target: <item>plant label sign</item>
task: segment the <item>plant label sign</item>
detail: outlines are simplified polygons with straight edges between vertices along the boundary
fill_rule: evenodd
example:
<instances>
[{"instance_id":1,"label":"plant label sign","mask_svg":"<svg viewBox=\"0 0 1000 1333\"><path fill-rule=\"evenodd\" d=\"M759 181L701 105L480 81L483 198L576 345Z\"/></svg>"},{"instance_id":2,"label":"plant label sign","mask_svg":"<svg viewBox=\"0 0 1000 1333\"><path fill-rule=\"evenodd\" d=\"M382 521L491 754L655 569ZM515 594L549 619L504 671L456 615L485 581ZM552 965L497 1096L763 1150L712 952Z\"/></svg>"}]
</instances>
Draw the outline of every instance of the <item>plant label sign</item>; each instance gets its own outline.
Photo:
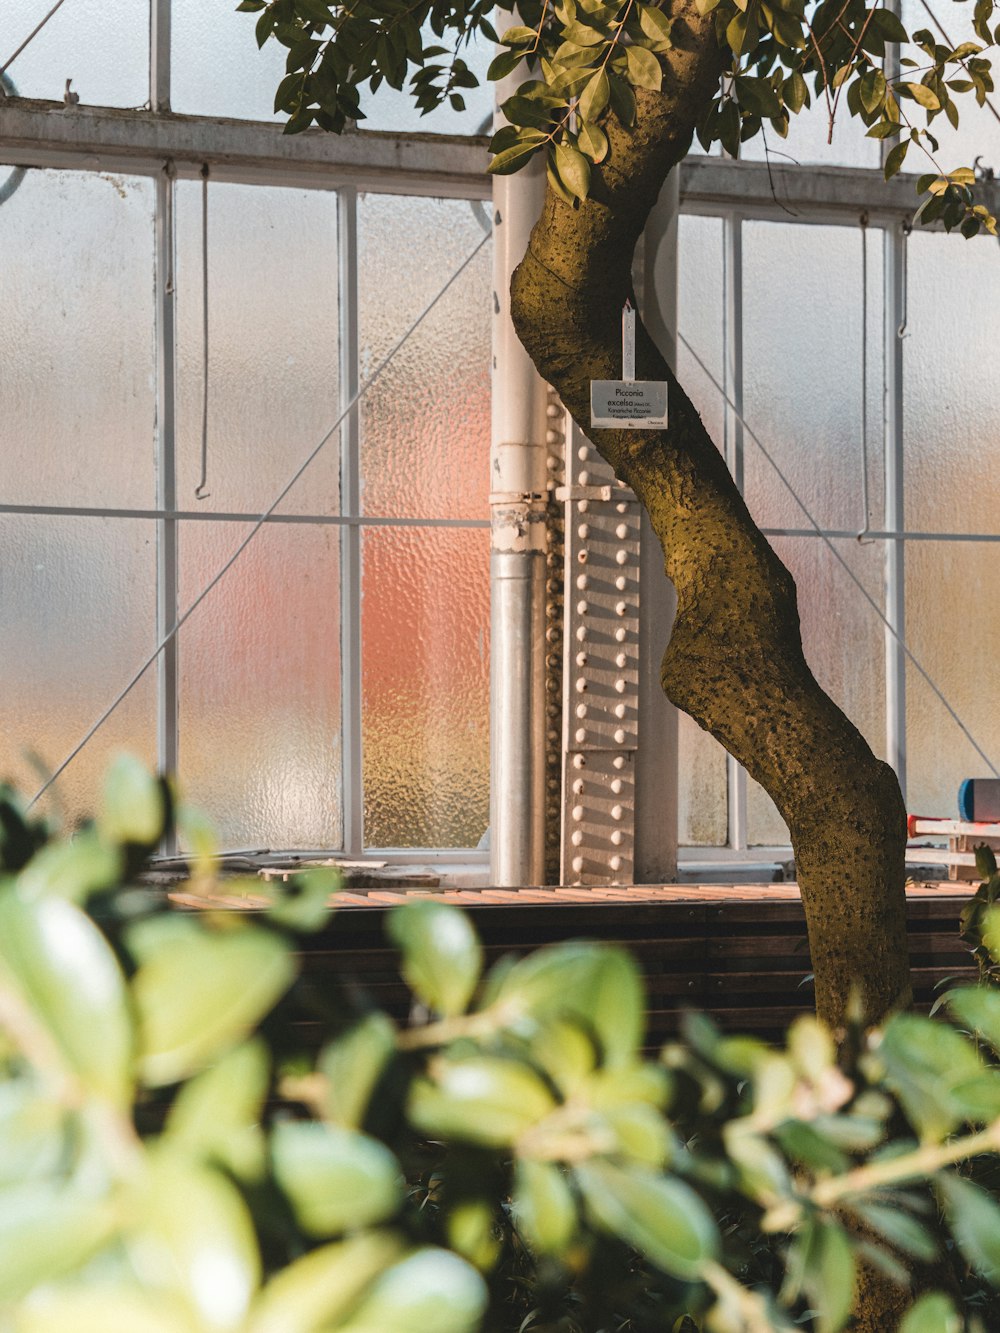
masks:
<instances>
[{"instance_id":1,"label":"plant label sign","mask_svg":"<svg viewBox=\"0 0 1000 1333\"><path fill-rule=\"evenodd\" d=\"M667 427L667 381L635 381L635 310L627 300L622 313L623 378L619 381L591 381L591 426L603 428L661 429Z\"/></svg>"}]
</instances>

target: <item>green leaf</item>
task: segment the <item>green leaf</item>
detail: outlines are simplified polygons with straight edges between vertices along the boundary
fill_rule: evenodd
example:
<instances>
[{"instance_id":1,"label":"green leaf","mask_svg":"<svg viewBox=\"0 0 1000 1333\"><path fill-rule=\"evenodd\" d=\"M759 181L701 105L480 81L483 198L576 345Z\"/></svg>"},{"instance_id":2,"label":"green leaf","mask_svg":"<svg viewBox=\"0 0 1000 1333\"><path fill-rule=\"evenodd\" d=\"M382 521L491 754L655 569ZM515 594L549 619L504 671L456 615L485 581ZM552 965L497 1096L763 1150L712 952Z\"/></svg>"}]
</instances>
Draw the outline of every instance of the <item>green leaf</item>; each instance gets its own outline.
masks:
<instances>
[{"instance_id":1,"label":"green leaf","mask_svg":"<svg viewBox=\"0 0 1000 1333\"><path fill-rule=\"evenodd\" d=\"M905 82L897 86L901 90L905 90L911 98L926 109L932 111L940 110L941 105L940 100L935 92L924 84L911 82Z\"/></svg>"},{"instance_id":2,"label":"green leaf","mask_svg":"<svg viewBox=\"0 0 1000 1333\"><path fill-rule=\"evenodd\" d=\"M51 842L35 855L18 877L19 891L26 898L54 895L82 904L93 893L116 886L120 882L125 863L121 849L103 840L95 827L86 829L70 840Z\"/></svg>"},{"instance_id":3,"label":"green leaf","mask_svg":"<svg viewBox=\"0 0 1000 1333\"><path fill-rule=\"evenodd\" d=\"M643 985L635 962L626 951L612 946L582 942L555 945L520 960L506 974L493 1000L510 1023L532 1018L540 1022L560 1017L575 1022L594 1037L605 1063L618 1066L631 1063L641 1042L645 1022Z\"/></svg>"},{"instance_id":4,"label":"green leaf","mask_svg":"<svg viewBox=\"0 0 1000 1333\"><path fill-rule=\"evenodd\" d=\"M871 26L879 35L887 41L903 44L909 42L909 35L897 15L890 10L879 8L872 12Z\"/></svg>"},{"instance_id":5,"label":"green leaf","mask_svg":"<svg viewBox=\"0 0 1000 1333\"><path fill-rule=\"evenodd\" d=\"M434 1080L418 1079L412 1085L408 1108L409 1119L417 1129L427 1134L498 1147L508 1147L555 1108L555 1102L542 1080L529 1067L513 1060L486 1056L457 1060L442 1060L434 1067Z\"/></svg>"},{"instance_id":6,"label":"green leaf","mask_svg":"<svg viewBox=\"0 0 1000 1333\"><path fill-rule=\"evenodd\" d=\"M390 914L387 929L389 936L403 953L402 970L404 978L422 1003L443 1016L454 1016L464 1012L479 979L482 967L482 947L468 918L457 908L428 899L409 901Z\"/></svg>"},{"instance_id":7,"label":"green leaf","mask_svg":"<svg viewBox=\"0 0 1000 1333\"><path fill-rule=\"evenodd\" d=\"M747 41L748 25L748 19L746 11L738 11L729 22L726 31L726 39L731 49L736 56L740 56Z\"/></svg>"},{"instance_id":8,"label":"green leaf","mask_svg":"<svg viewBox=\"0 0 1000 1333\"><path fill-rule=\"evenodd\" d=\"M626 56L628 79L633 86L659 92L662 85L662 69L655 55L644 47L628 46L625 52Z\"/></svg>"},{"instance_id":9,"label":"green leaf","mask_svg":"<svg viewBox=\"0 0 1000 1333\"><path fill-rule=\"evenodd\" d=\"M296 972L289 950L277 936L257 927L242 926L223 932L198 931L186 940L184 949L160 948L140 966L131 986L139 1021L141 1077L147 1086L159 1086L181 1080L203 1068L243 1039L263 1018L289 986Z\"/></svg>"},{"instance_id":10,"label":"green leaf","mask_svg":"<svg viewBox=\"0 0 1000 1333\"><path fill-rule=\"evenodd\" d=\"M911 140L904 140L893 147L887 155L884 167L884 177L886 181L899 172L904 161Z\"/></svg>"},{"instance_id":11,"label":"green leaf","mask_svg":"<svg viewBox=\"0 0 1000 1333\"><path fill-rule=\"evenodd\" d=\"M107 772L103 785L101 813L98 822L101 833L109 842L154 847L162 837L166 815L163 786L141 761L130 755L122 754L116 758Z\"/></svg>"},{"instance_id":12,"label":"green leaf","mask_svg":"<svg viewBox=\"0 0 1000 1333\"><path fill-rule=\"evenodd\" d=\"M657 49L662 50L670 49L672 45L671 34L674 20L668 18L662 10L651 5L641 4L639 8L639 22L641 30L649 39L657 44Z\"/></svg>"},{"instance_id":13,"label":"green leaf","mask_svg":"<svg viewBox=\"0 0 1000 1333\"><path fill-rule=\"evenodd\" d=\"M116 1333L191 1333L191 1316L181 1307L171 1308L162 1294L151 1294L134 1285L92 1279L59 1286L46 1292L44 1301L24 1303L18 1313L16 1328L18 1333Z\"/></svg>"},{"instance_id":14,"label":"green leaf","mask_svg":"<svg viewBox=\"0 0 1000 1333\"><path fill-rule=\"evenodd\" d=\"M491 161L487 169L489 173L499 175L512 174L524 166L546 140L546 136L543 132L530 130L523 133L516 144L497 153Z\"/></svg>"},{"instance_id":15,"label":"green leaf","mask_svg":"<svg viewBox=\"0 0 1000 1333\"><path fill-rule=\"evenodd\" d=\"M395 1028L391 1020L383 1013L372 1013L362 1019L325 1048L318 1061L318 1069L325 1079L323 1102L324 1115L333 1122L348 1128L358 1128L362 1124L375 1086L395 1052L396 1046Z\"/></svg>"},{"instance_id":16,"label":"green leaf","mask_svg":"<svg viewBox=\"0 0 1000 1333\"><path fill-rule=\"evenodd\" d=\"M588 159L576 148L565 142L555 144L554 155L554 165L560 179L568 191L577 199L582 200L586 199L589 189L591 168Z\"/></svg>"},{"instance_id":17,"label":"green leaf","mask_svg":"<svg viewBox=\"0 0 1000 1333\"><path fill-rule=\"evenodd\" d=\"M404 1248L402 1239L389 1232L373 1232L343 1242L322 1246L280 1270L265 1287L254 1307L248 1326L248 1333L311 1333L318 1329L335 1329L370 1287L374 1280L400 1256Z\"/></svg>"},{"instance_id":18,"label":"green leaf","mask_svg":"<svg viewBox=\"0 0 1000 1333\"><path fill-rule=\"evenodd\" d=\"M182 1086L170 1108L165 1127L165 1142L172 1150L206 1163L222 1164L238 1178L251 1179L259 1177L264 1166L265 1146L259 1123L261 1110L268 1090L270 1062L267 1046L261 1040L252 1040L239 1046L216 1064Z\"/></svg>"},{"instance_id":19,"label":"green leaf","mask_svg":"<svg viewBox=\"0 0 1000 1333\"><path fill-rule=\"evenodd\" d=\"M515 25L507 29L500 38L501 44L510 47L525 47L534 45L536 37L535 29L522 25Z\"/></svg>"},{"instance_id":20,"label":"green leaf","mask_svg":"<svg viewBox=\"0 0 1000 1333\"><path fill-rule=\"evenodd\" d=\"M635 124L636 114L636 106L635 97L631 87L627 81L612 73L609 77L610 93L610 105L618 119L625 128L630 128Z\"/></svg>"},{"instance_id":21,"label":"green leaf","mask_svg":"<svg viewBox=\"0 0 1000 1333\"><path fill-rule=\"evenodd\" d=\"M28 1023L39 1027L52 1049L37 1050L27 1046L24 1054L42 1068L54 1059L91 1094L121 1107L131 1104L133 1036L124 979L114 954L99 930L79 908L64 900L50 897L25 902L15 890L0 895L0 986L17 996L15 1003L26 1010Z\"/></svg>"},{"instance_id":22,"label":"green leaf","mask_svg":"<svg viewBox=\"0 0 1000 1333\"><path fill-rule=\"evenodd\" d=\"M512 1210L517 1230L536 1254L558 1256L568 1247L576 1232L577 1213L573 1195L563 1171L554 1163L519 1159L515 1166L512 1196Z\"/></svg>"},{"instance_id":23,"label":"green leaf","mask_svg":"<svg viewBox=\"0 0 1000 1333\"><path fill-rule=\"evenodd\" d=\"M887 89L885 76L880 69L871 69L862 78L860 82L860 98L863 106L867 112L874 113L883 103Z\"/></svg>"},{"instance_id":24,"label":"green leaf","mask_svg":"<svg viewBox=\"0 0 1000 1333\"><path fill-rule=\"evenodd\" d=\"M0 1191L0 1303L19 1300L34 1288L79 1268L113 1236L117 1218L116 1211L110 1203L85 1197L69 1188L34 1182L29 1185Z\"/></svg>"},{"instance_id":25,"label":"green leaf","mask_svg":"<svg viewBox=\"0 0 1000 1333\"><path fill-rule=\"evenodd\" d=\"M937 1257L938 1247L935 1238L917 1219L901 1208L863 1201L852 1203L852 1211L859 1215L870 1227L890 1245L902 1253L924 1263L931 1263Z\"/></svg>"},{"instance_id":26,"label":"green leaf","mask_svg":"<svg viewBox=\"0 0 1000 1333\"><path fill-rule=\"evenodd\" d=\"M1000 1206L986 1191L951 1172L941 1172L936 1179L936 1187L942 1202L949 1225L960 1250L971 1267L994 1286L1000 1286Z\"/></svg>"},{"instance_id":27,"label":"green leaf","mask_svg":"<svg viewBox=\"0 0 1000 1333\"><path fill-rule=\"evenodd\" d=\"M796 1233L788 1261L788 1292L783 1294L788 1299L795 1299L801 1290L805 1292L815 1313L816 1333L839 1333L849 1317L854 1299L855 1263L850 1241L842 1228L832 1223L810 1220Z\"/></svg>"},{"instance_id":28,"label":"green leaf","mask_svg":"<svg viewBox=\"0 0 1000 1333\"><path fill-rule=\"evenodd\" d=\"M604 70L599 70L588 82L580 95L577 109L579 117L585 122L595 122L606 108L610 98L610 84L608 76Z\"/></svg>"},{"instance_id":29,"label":"green leaf","mask_svg":"<svg viewBox=\"0 0 1000 1333\"><path fill-rule=\"evenodd\" d=\"M973 1117L982 1093L980 1082L984 1073L983 1066L972 1044L948 1025L938 1021L901 1013L889 1020L877 1053L886 1070L886 1085L897 1094L908 1117L923 1139L940 1140L960 1123ZM1000 1075L990 1084L1000 1090ZM970 1091L976 1101L969 1101Z\"/></svg>"},{"instance_id":30,"label":"green leaf","mask_svg":"<svg viewBox=\"0 0 1000 1333\"><path fill-rule=\"evenodd\" d=\"M218 1172L191 1165L170 1152L160 1152L149 1162L150 1175L141 1197L142 1212L137 1225L126 1235L126 1243L145 1287L179 1295L205 1330L240 1330L260 1278L260 1262L254 1227L248 1210L236 1187Z\"/></svg>"},{"instance_id":31,"label":"green leaf","mask_svg":"<svg viewBox=\"0 0 1000 1333\"><path fill-rule=\"evenodd\" d=\"M785 104L791 112L797 114L808 101L808 89L804 78L800 72L796 70L783 83L783 96Z\"/></svg>"},{"instance_id":32,"label":"green leaf","mask_svg":"<svg viewBox=\"0 0 1000 1333\"><path fill-rule=\"evenodd\" d=\"M274 1177L290 1200L301 1228L312 1237L324 1237L386 1221L398 1211L403 1199L402 1171L393 1153L379 1141L359 1133L313 1122L280 1122L273 1130L271 1141Z\"/></svg>"},{"instance_id":33,"label":"green leaf","mask_svg":"<svg viewBox=\"0 0 1000 1333\"><path fill-rule=\"evenodd\" d=\"M899 1333L961 1333L963 1322L950 1298L942 1292L931 1292L920 1297L914 1305L905 1315L900 1324Z\"/></svg>"},{"instance_id":34,"label":"green leaf","mask_svg":"<svg viewBox=\"0 0 1000 1333\"><path fill-rule=\"evenodd\" d=\"M985 1039L994 1050L1000 1052L1000 991L988 987L970 986L949 991L945 1001L947 1007L956 1020L971 1031Z\"/></svg>"},{"instance_id":35,"label":"green leaf","mask_svg":"<svg viewBox=\"0 0 1000 1333\"><path fill-rule=\"evenodd\" d=\"M589 1212L596 1224L612 1236L620 1237L668 1274L686 1280L697 1280L704 1264L716 1256L719 1241L716 1225L700 1196L680 1181L638 1168L619 1167L597 1159L574 1167L574 1173Z\"/></svg>"},{"instance_id":36,"label":"green leaf","mask_svg":"<svg viewBox=\"0 0 1000 1333\"><path fill-rule=\"evenodd\" d=\"M588 158L592 162L596 164L604 160L609 150L609 142L607 136L599 126L585 123L580 127L577 139L580 149Z\"/></svg>"},{"instance_id":37,"label":"green leaf","mask_svg":"<svg viewBox=\"0 0 1000 1333\"><path fill-rule=\"evenodd\" d=\"M310 932L317 930L328 922L335 904L330 899L342 888L342 878L336 870L325 868L315 868L302 871L290 877L287 883L279 879L268 881L266 891L271 903L267 910L267 916L278 924L297 931Z\"/></svg>"},{"instance_id":38,"label":"green leaf","mask_svg":"<svg viewBox=\"0 0 1000 1333\"><path fill-rule=\"evenodd\" d=\"M488 1293L484 1282L474 1268L454 1254L442 1249L426 1247L417 1250L377 1277L360 1305L337 1329L338 1333L413 1333L417 1330L431 1330L435 1333L476 1333L488 1302Z\"/></svg>"},{"instance_id":39,"label":"green leaf","mask_svg":"<svg viewBox=\"0 0 1000 1333\"><path fill-rule=\"evenodd\" d=\"M514 71L523 59L523 52L519 50L512 51L504 50L494 57L487 70L487 81L499 81Z\"/></svg>"}]
</instances>

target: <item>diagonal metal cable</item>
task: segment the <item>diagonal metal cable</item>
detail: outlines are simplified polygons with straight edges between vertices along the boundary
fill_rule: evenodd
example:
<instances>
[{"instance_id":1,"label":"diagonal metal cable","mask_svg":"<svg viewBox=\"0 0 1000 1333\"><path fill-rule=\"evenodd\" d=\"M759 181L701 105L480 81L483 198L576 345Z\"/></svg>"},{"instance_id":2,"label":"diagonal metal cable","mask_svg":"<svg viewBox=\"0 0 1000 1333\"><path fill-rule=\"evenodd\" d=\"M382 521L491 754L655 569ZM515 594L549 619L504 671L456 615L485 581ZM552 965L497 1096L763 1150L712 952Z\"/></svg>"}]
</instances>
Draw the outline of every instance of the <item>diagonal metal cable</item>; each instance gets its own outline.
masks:
<instances>
[{"instance_id":1,"label":"diagonal metal cable","mask_svg":"<svg viewBox=\"0 0 1000 1333\"><path fill-rule=\"evenodd\" d=\"M822 540L866 601L899 645L905 656L932 690L963 734L994 776L1000 778L1000 773L941 690L898 632L889 621L880 607L823 530L769 451L747 422L735 404L701 357L684 335L677 331L676 336L732 411L749 438L753 440L815 532Z\"/></svg>"},{"instance_id":2,"label":"diagonal metal cable","mask_svg":"<svg viewBox=\"0 0 1000 1333\"><path fill-rule=\"evenodd\" d=\"M127 696L194 612L230 570L351 412L380 377L402 347L463 273L490 239L492 233L486 233L438 292L413 321L350 400L323 437L302 463L271 504L255 521L250 530L227 561L164 635L149 655L112 702L92 725L80 741L53 772L27 805L29 810L63 773Z\"/></svg>"},{"instance_id":3,"label":"diagonal metal cable","mask_svg":"<svg viewBox=\"0 0 1000 1333\"><path fill-rule=\"evenodd\" d=\"M32 31L0 67L0 76L4 73L18 56L25 50L59 9L66 0L57 0L54 4Z\"/></svg>"}]
</instances>

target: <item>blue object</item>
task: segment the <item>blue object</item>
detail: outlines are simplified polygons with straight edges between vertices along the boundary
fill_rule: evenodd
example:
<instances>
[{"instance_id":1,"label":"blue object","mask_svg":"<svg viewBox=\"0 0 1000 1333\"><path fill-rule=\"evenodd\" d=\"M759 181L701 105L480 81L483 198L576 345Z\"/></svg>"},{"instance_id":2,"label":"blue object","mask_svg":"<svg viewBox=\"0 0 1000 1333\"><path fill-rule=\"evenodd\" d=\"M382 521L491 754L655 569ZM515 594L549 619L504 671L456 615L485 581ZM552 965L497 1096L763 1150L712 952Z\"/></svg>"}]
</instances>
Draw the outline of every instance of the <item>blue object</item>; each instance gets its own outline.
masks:
<instances>
[{"instance_id":1,"label":"blue object","mask_svg":"<svg viewBox=\"0 0 1000 1333\"><path fill-rule=\"evenodd\" d=\"M958 794L959 817L963 822L1000 822L1000 778L968 778L961 783Z\"/></svg>"}]
</instances>

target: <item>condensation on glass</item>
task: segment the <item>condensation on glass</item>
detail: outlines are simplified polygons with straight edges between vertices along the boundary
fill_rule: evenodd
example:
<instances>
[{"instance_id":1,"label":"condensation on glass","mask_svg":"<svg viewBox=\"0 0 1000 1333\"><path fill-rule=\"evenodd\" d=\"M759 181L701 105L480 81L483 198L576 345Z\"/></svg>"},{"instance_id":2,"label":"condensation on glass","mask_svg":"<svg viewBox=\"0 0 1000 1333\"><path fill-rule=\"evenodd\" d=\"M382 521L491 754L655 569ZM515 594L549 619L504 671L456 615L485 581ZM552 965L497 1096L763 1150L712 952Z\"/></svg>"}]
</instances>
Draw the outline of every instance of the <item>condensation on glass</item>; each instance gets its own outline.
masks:
<instances>
[{"instance_id":1,"label":"condensation on glass","mask_svg":"<svg viewBox=\"0 0 1000 1333\"><path fill-rule=\"evenodd\" d=\"M681 215L678 222L678 324L680 332L709 371L704 370L682 341L677 342L677 372L680 383L698 410L710 435L721 450L724 442L724 401L718 385L725 387L724 360L724 268L723 227L722 220ZM721 745L687 715L678 713L678 840L681 845L723 846L728 839L728 817L726 755Z\"/></svg>"},{"instance_id":2,"label":"condensation on glass","mask_svg":"<svg viewBox=\"0 0 1000 1333\"><path fill-rule=\"evenodd\" d=\"M339 327L336 195L331 192L210 183L208 191L208 419L205 500L195 496L201 479L204 364L202 253L202 183L177 183L178 436L178 499L181 510L198 508L258 514L268 507L335 422L339 411ZM328 515L339 512L339 430L335 432L280 507L283 513Z\"/></svg>"},{"instance_id":3,"label":"condensation on glass","mask_svg":"<svg viewBox=\"0 0 1000 1333\"><path fill-rule=\"evenodd\" d=\"M146 179L79 172L32 170L0 210L0 495L6 503L133 507L149 507L155 499L154 456L153 184ZM0 179L7 179L8 168L0 166Z\"/></svg>"},{"instance_id":4,"label":"condensation on glass","mask_svg":"<svg viewBox=\"0 0 1000 1333\"><path fill-rule=\"evenodd\" d=\"M83 105L122 107L141 107L149 102L149 2L143 0L67 0L9 67L8 74L22 97L62 102L68 78ZM0 25L0 66L6 61L52 8L52 0L4 0Z\"/></svg>"},{"instance_id":5,"label":"condensation on glass","mask_svg":"<svg viewBox=\"0 0 1000 1333\"><path fill-rule=\"evenodd\" d=\"M1000 709L997 705L997 663L1000 659L1000 617L996 613L998 590L997 545L964 543L909 543L906 555L906 612L907 636L911 649L996 768L1000 769ZM989 769L919 673L908 663L907 674L906 740L908 763L908 810L931 817L957 818L957 791L964 778L992 776Z\"/></svg>"},{"instance_id":6,"label":"condensation on glass","mask_svg":"<svg viewBox=\"0 0 1000 1333\"><path fill-rule=\"evenodd\" d=\"M821 538L771 538L771 543L796 580L804 653L818 682L858 728L878 757L885 756L884 626L826 543ZM883 610L884 543L833 539L833 547L877 604ZM752 845L780 845L788 842L788 830L769 797L757 783L748 779L748 842Z\"/></svg>"},{"instance_id":7,"label":"condensation on glass","mask_svg":"<svg viewBox=\"0 0 1000 1333\"><path fill-rule=\"evenodd\" d=\"M904 468L906 527L931 532L997 533L997 443L1000 438L1000 403L995 384L997 313L1000 308L1000 257L996 239L982 237L966 242L956 235L914 233L908 240L908 300L904 360Z\"/></svg>"},{"instance_id":8,"label":"condensation on glass","mask_svg":"<svg viewBox=\"0 0 1000 1333\"><path fill-rule=\"evenodd\" d=\"M222 581L183 627L180 640L180 775L188 798L214 820L224 846L334 848L342 845L339 540L336 527L278 523L265 525ZM241 524L185 523L180 538L181 604L188 605L229 557L247 531Z\"/></svg>"},{"instance_id":9,"label":"condensation on glass","mask_svg":"<svg viewBox=\"0 0 1000 1333\"><path fill-rule=\"evenodd\" d=\"M0 781L13 781L22 792L34 794L45 776L59 767L145 659L155 641L156 533L153 521L4 514L0 518L0 660L3 664L3 688L0 692ZM156 755L155 675L146 675L51 789L44 806L70 824L96 811L104 772L114 753L125 749L152 764Z\"/></svg>"},{"instance_id":10,"label":"condensation on glass","mask_svg":"<svg viewBox=\"0 0 1000 1333\"><path fill-rule=\"evenodd\" d=\"M486 830L489 816L489 539L483 529L368 529L363 536L362 649L363 667L364 836L366 845L377 847L477 847Z\"/></svg>"},{"instance_id":11,"label":"condensation on glass","mask_svg":"<svg viewBox=\"0 0 1000 1333\"><path fill-rule=\"evenodd\" d=\"M862 228L798 226L748 221L743 225L743 368L745 415L749 427L772 457L814 520L824 528L852 531L882 527L883 430L882 277L881 233L871 229L867 241L867 327L863 329ZM811 522L750 436L745 441L745 478L747 503L757 524L770 527L810 528ZM867 427L868 515L863 506L863 425ZM863 356L867 367L867 403L861 400Z\"/></svg>"},{"instance_id":12,"label":"condensation on glass","mask_svg":"<svg viewBox=\"0 0 1000 1333\"><path fill-rule=\"evenodd\" d=\"M362 401L362 511L367 515L482 519L487 513L490 434L491 243L487 243L400 349ZM480 242L490 222L488 207L478 202L368 194L359 201L358 240L359 251L360 371L362 384Z\"/></svg>"}]
</instances>

